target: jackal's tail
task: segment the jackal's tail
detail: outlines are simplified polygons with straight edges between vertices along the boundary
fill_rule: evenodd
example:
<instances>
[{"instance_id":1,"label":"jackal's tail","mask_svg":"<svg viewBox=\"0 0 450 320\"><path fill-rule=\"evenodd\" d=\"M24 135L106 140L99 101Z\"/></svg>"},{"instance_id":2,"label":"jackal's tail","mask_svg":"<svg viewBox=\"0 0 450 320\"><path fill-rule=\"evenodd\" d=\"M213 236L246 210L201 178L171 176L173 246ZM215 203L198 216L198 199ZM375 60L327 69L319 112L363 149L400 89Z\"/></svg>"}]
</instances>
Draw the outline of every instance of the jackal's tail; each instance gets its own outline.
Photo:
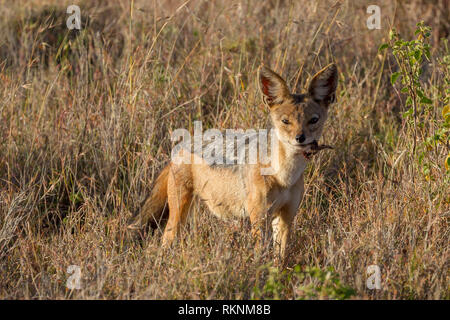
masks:
<instances>
[{"instance_id":1,"label":"jackal's tail","mask_svg":"<svg viewBox=\"0 0 450 320\"><path fill-rule=\"evenodd\" d=\"M168 211L167 202L167 190L168 176L170 165L167 165L162 171L159 175L149 197L146 200L143 206L138 215L134 217L128 225L128 229L133 230L139 230L141 229L150 223L154 227L158 227L165 215Z\"/></svg>"}]
</instances>

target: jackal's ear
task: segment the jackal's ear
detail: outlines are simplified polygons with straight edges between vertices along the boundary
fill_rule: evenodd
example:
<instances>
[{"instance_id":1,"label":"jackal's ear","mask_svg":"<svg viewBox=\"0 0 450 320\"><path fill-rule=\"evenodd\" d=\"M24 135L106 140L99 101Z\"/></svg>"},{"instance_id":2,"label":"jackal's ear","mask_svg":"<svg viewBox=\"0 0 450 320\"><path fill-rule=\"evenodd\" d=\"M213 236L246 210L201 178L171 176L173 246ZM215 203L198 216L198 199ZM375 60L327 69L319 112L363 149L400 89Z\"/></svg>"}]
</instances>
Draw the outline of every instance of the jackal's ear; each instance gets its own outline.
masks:
<instances>
[{"instance_id":1,"label":"jackal's ear","mask_svg":"<svg viewBox=\"0 0 450 320\"><path fill-rule=\"evenodd\" d=\"M323 102L327 105L335 101L335 92L337 87L338 79L338 75L337 68L335 64L330 64L318 72L312 79L309 86L308 92L311 98L319 102Z\"/></svg>"},{"instance_id":2,"label":"jackal's ear","mask_svg":"<svg viewBox=\"0 0 450 320\"><path fill-rule=\"evenodd\" d=\"M277 104L281 104L284 100L290 96L290 93L285 81L276 73L263 65L260 69L260 75L261 87L264 97L265 102L270 106Z\"/></svg>"}]
</instances>

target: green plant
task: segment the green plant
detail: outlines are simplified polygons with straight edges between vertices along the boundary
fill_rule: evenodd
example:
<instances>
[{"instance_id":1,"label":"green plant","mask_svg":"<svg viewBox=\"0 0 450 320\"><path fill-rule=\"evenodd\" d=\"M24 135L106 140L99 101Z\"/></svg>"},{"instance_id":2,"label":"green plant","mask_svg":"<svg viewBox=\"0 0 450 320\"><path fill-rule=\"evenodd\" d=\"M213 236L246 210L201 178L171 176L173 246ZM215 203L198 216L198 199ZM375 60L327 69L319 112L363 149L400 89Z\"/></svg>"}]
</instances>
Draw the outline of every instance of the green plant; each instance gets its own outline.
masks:
<instances>
[{"instance_id":1,"label":"green plant","mask_svg":"<svg viewBox=\"0 0 450 320\"><path fill-rule=\"evenodd\" d=\"M448 46L448 39L443 40L444 54L443 59L439 59L439 66L441 70L444 75L443 84L444 88L441 97L444 106L442 109L442 115L443 119L440 123L439 129L437 133L439 141L447 147L448 154L445 160L445 167L448 173L450 170L450 52Z\"/></svg>"},{"instance_id":2,"label":"green plant","mask_svg":"<svg viewBox=\"0 0 450 320\"><path fill-rule=\"evenodd\" d=\"M344 285L339 278L338 274L335 272L333 267L329 267L325 270L315 267L307 267L303 272L298 264L294 269L294 274L300 281L303 280L301 285L297 286L297 299L330 299L343 300L348 299L356 294L356 291L352 288Z\"/></svg>"},{"instance_id":3,"label":"green plant","mask_svg":"<svg viewBox=\"0 0 450 320\"><path fill-rule=\"evenodd\" d=\"M268 274L265 282L261 289L257 286L254 287L253 294L253 298L257 299L261 298L268 299L279 299L287 294L291 294L293 298L298 300L309 299L328 299L345 300L355 295L356 291L352 288L344 285L340 280L338 275L331 266L323 270L317 267L307 267L303 269L297 264L292 270L284 270L280 272L278 268L272 267L266 265L261 268L268 270Z\"/></svg>"},{"instance_id":4,"label":"green plant","mask_svg":"<svg viewBox=\"0 0 450 320\"><path fill-rule=\"evenodd\" d=\"M283 292L287 290L286 284L286 280L288 276L287 270L280 272L278 268L265 265L260 268L262 270L267 270L268 274L265 282L261 290L257 284L253 289L253 299L257 299L266 298L278 300L281 299Z\"/></svg>"},{"instance_id":5,"label":"green plant","mask_svg":"<svg viewBox=\"0 0 450 320\"><path fill-rule=\"evenodd\" d=\"M416 153L416 140L419 133L422 143L418 161L422 168L422 172L428 181L430 178L430 169L432 166L430 161L425 161L427 153L435 148L438 143L445 145L448 150L448 144L450 121L450 112L448 107L449 99L449 66L450 58L447 48L445 58L438 62L444 68L444 81L447 87L444 87L444 93L440 95L440 99L444 106L442 112L445 121L435 120L433 105L436 105L438 101L433 101L429 96L428 92L421 81L421 76L423 72L423 66L426 61L432 62L431 57L429 39L431 32L431 28L419 22L415 31L416 38L410 41L403 39L395 29L392 29L389 34L389 42L382 44L379 48L380 51L390 49L398 65L399 70L391 74L390 80L393 85L400 80L402 88L400 92L407 95L406 102L407 110L403 113L403 117L413 121L408 121L408 125L412 122L414 135L412 151L413 157ZM450 154L444 162L447 172L450 168ZM432 130L427 130L430 126L434 126Z\"/></svg>"}]
</instances>

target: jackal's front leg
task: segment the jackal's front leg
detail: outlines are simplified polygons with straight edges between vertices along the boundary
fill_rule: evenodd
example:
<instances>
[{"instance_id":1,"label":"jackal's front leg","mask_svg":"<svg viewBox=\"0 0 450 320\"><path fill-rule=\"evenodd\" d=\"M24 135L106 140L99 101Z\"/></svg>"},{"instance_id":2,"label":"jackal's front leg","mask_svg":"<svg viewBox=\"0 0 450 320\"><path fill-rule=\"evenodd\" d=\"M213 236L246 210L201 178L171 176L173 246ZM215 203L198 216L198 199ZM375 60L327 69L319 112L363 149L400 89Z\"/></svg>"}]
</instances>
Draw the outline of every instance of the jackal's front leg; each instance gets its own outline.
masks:
<instances>
[{"instance_id":1,"label":"jackal's front leg","mask_svg":"<svg viewBox=\"0 0 450 320\"><path fill-rule=\"evenodd\" d=\"M272 222L273 234L273 240L275 260L280 263L283 263L286 255L286 248L288 244L291 228L292 223L297 212L293 210L289 210L289 208L283 208L275 214L275 217Z\"/></svg>"},{"instance_id":2,"label":"jackal's front leg","mask_svg":"<svg viewBox=\"0 0 450 320\"><path fill-rule=\"evenodd\" d=\"M268 209L266 205L266 198L260 192L255 194L250 194L247 200L247 209L250 217L252 237L254 238L255 242L255 248L262 249L265 243L267 237L268 225Z\"/></svg>"},{"instance_id":3,"label":"jackal's front leg","mask_svg":"<svg viewBox=\"0 0 450 320\"><path fill-rule=\"evenodd\" d=\"M281 263L284 263L287 248L292 227L293 221L298 211L300 204L304 191L304 184L303 175L299 180L291 191L290 197L290 201L289 201L275 213L274 218L272 222L273 233L273 237L275 260Z\"/></svg>"}]
</instances>

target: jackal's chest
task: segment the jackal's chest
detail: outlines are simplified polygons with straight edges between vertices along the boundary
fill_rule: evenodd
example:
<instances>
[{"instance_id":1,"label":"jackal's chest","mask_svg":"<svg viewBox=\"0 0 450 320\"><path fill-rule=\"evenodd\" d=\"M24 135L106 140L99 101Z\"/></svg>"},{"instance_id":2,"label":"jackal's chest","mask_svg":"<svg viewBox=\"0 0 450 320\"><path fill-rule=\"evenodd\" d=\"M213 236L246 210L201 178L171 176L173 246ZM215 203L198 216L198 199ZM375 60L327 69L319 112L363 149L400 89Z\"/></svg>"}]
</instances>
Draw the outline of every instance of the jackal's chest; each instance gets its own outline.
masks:
<instances>
[{"instance_id":1,"label":"jackal's chest","mask_svg":"<svg viewBox=\"0 0 450 320\"><path fill-rule=\"evenodd\" d=\"M307 166L307 161L301 156L292 156L290 160L285 162L278 167L275 175L277 180L280 185L288 189L293 186L298 182L301 177Z\"/></svg>"},{"instance_id":2,"label":"jackal's chest","mask_svg":"<svg viewBox=\"0 0 450 320\"><path fill-rule=\"evenodd\" d=\"M287 208L295 211L297 210L304 192L303 183L303 177L301 176L295 184L288 188L278 188L271 191L268 196L268 213L272 214L282 208Z\"/></svg>"}]
</instances>

